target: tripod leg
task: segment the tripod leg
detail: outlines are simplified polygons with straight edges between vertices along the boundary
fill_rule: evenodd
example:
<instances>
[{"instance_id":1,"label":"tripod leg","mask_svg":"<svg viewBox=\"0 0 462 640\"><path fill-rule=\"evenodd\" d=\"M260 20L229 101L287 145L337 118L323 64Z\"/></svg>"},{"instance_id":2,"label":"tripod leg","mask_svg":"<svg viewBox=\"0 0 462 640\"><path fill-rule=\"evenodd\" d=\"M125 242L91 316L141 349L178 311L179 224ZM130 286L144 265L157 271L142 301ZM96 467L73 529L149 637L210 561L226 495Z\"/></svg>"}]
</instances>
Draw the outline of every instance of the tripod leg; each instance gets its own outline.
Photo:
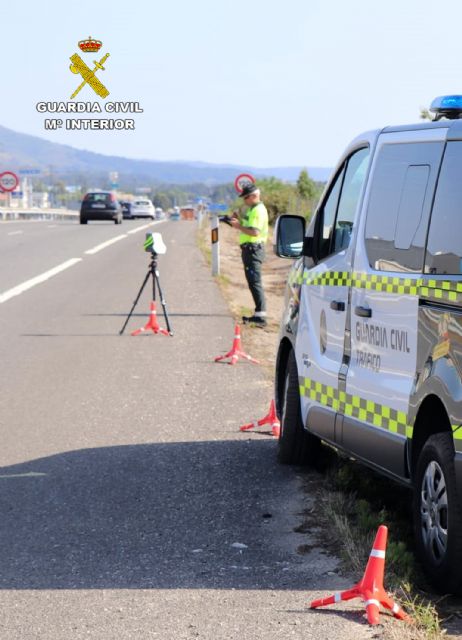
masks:
<instances>
[{"instance_id":1,"label":"tripod leg","mask_svg":"<svg viewBox=\"0 0 462 640\"><path fill-rule=\"evenodd\" d=\"M119 333L119 336L123 334L126 327L137 304L140 297L145 286L146 285L150 275L151 275L151 270L149 270L137 295L137 296L129 313L122 328Z\"/></svg>"},{"instance_id":2,"label":"tripod leg","mask_svg":"<svg viewBox=\"0 0 462 640\"><path fill-rule=\"evenodd\" d=\"M172 337L174 332L172 332L166 307L166 303L164 298L160 284L159 273L156 269L154 272L154 291L156 282L157 285L161 302L163 308L163 312L168 331L168 332Z\"/></svg>"},{"instance_id":3,"label":"tripod leg","mask_svg":"<svg viewBox=\"0 0 462 640\"><path fill-rule=\"evenodd\" d=\"M153 260L150 267L150 268L152 276L152 288L153 292L152 295L152 299L155 303L156 299L156 284L157 266L157 262L154 258Z\"/></svg>"}]
</instances>

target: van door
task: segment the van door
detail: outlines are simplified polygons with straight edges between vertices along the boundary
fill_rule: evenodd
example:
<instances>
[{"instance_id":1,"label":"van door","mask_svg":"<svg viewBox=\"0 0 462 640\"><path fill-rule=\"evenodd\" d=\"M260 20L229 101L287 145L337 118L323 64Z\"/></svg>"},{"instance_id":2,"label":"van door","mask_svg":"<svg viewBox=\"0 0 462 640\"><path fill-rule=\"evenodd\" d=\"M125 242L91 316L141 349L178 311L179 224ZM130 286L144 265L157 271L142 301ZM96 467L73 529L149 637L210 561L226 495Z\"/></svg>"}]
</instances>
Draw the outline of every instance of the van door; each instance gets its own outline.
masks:
<instances>
[{"instance_id":1,"label":"van door","mask_svg":"<svg viewBox=\"0 0 462 640\"><path fill-rule=\"evenodd\" d=\"M369 156L369 146L357 149L343 162L330 186L326 196L317 211L313 239L313 252L316 264L310 268L305 268L303 274L301 304L296 344L296 352L299 377L303 423L327 440L335 441L335 419L338 406L338 378L344 350L344 337L346 325L353 249L352 241L358 204L365 179Z\"/></svg>"},{"instance_id":2,"label":"van door","mask_svg":"<svg viewBox=\"0 0 462 640\"><path fill-rule=\"evenodd\" d=\"M378 141L365 201L365 212L359 225L352 280L351 303L351 356L347 374L343 429L339 443L357 455L400 477L405 475L405 443L411 432L408 420L409 400L416 373L418 313L418 282L423 271L425 245L431 206L443 150L446 128L433 130L381 134Z\"/></svg>"}]
</instances>

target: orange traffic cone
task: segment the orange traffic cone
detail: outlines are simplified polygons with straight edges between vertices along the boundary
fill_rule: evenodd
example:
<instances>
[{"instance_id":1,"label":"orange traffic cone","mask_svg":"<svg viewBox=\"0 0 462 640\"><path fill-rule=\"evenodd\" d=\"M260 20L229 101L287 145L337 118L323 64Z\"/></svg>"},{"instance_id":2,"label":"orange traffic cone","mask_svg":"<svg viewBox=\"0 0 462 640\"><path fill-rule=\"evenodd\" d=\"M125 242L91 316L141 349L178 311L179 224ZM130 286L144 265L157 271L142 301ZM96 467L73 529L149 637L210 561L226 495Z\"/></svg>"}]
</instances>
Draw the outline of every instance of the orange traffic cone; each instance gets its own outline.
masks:
<instances>
[{"instance_id":1,"label":"orange traffic cone","mask_svg":"<svg viewBox=\"0 0 462 640\"><path fill-rule=\"evenodd\" d=\"M379 623L379 610L380 604L392 612L395 618L402 620L406 619L409 620L409 616L391 599L385 591L383 585L383 581L385 561L385 555L388 531L386 525L381 525L378 530L369 558L363 578L355 585L350 589L335 594L326 598L315 600L311 602L310 608L315 608L359 597L365 602L367 618L370 624L375 624Z\"/></svg>"},{"instance_id":2,"label":"orange traffic cone","mask_svg":"<svg viewBox=\"0 0 462 640\"><path fill-rule=\"evenodd\" d=\"M131 333L132 336L136 336L146 331L152 330L154 334L160 333L164 335L169 335L169 332L167 330L160 327L157 321L156 304L153 300L150 305L150 316L147 324L143 327L132 332Z\"/></svg>"},{"instance_id":3,"label":"orange traffic cone","mask_svg":"<svg viewBox=\"0 0 462 640\"><path fill-rule=\"evenodd\" d=\"M232 348L229 352L222 356L215 357L215 362L223 360L227 358L231 358L231 361L227 364L233 365L237 362L240 357L246 359L255 364L259 364L258 360L253 358L241 350L241 341L240 328L237 323L235 326L235 333Z\"/></svg>"},{"instance_id":4,"label":"orange traffic cone","mask_svg":"<svg viewBox=\"0 0 462 640\"><path fill-rule=\"evenodd\" d=\"M247 431L253 428L267 424L271 425L272 435L275 437L279 437L280 433L280 422L276 414L274 400L271 400L270 407L268 414L263 418L255 422L249 423L241 426L239 431Z\"/></svg>"}]
</instances>

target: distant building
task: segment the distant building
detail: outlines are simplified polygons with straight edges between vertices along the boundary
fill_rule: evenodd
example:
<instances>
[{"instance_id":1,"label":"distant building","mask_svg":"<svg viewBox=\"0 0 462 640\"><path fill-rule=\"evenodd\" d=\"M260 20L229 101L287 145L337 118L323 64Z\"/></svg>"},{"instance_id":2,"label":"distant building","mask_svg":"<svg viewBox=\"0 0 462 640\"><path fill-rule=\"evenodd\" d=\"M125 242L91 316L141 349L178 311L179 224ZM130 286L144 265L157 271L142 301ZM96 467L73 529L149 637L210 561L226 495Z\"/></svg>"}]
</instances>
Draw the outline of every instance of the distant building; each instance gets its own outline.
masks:
<instances>
[{"instance_id":1,"label":"distant building","mask_svg":"<svg viewBox=\"0 0 462 640\"><path fill-rule=\"evenodd\" d=\"M45 208L49 208L50 206L49 196L48 192L32 192L31 197L32 195L32 207Z\"/></svg>"},{"instance_id":2,"label":"distant building","mask_svg":"<svg viewBox=\"0 0 462 640\"><path fill-rule=\"evenodd\" d=\"M181 219L186 220L194 220L195 218L195 209L193 206L189 205L187 206L181 207L180 212Z\"/></svg>"}]
</instances>

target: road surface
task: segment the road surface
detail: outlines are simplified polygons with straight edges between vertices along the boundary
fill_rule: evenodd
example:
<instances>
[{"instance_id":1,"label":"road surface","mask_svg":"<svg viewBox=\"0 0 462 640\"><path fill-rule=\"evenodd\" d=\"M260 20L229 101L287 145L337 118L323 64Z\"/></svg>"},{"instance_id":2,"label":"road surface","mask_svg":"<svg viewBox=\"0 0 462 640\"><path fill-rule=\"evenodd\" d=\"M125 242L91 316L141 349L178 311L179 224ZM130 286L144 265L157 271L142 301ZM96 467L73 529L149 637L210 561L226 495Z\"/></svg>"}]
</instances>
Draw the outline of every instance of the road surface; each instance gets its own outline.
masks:
<instances>
[{"instance_id":1,"label":"road surface","mask_svg":"<svg viewBox=\"0 0 462 640\"><path fill-rule=\"evenodd\" d=\"M119 226L95 222L82 227L74 222L0 222L0 421L2 440L0 451L0 636L2 640L125 639L271 640L275 639L372 638L359 602L342 611L337 607L310 612L309 601L321 593L349 586L352 579L337 575L337 561L315 543L317 532L297 533L305 511L316 507L302 489L296 470L275 463L275 442L269 435L241 434L238 426L266 414L272 391L258 366L240 361L236 366L214 363L214 357L230 350L235 325L195 243L195 223L164 221L149 228L161 232L169 251L159 258L160 275L174 336L150 335L130 337L130 331L146 324L152 290L147 287L123 336L117 335L148 270L149 256L143 250L146 221L137 220ZM314 544L312 553L298 554L300 546ZM159 303L158 322L165 326Z\"/></svg>"}]
</instances>

